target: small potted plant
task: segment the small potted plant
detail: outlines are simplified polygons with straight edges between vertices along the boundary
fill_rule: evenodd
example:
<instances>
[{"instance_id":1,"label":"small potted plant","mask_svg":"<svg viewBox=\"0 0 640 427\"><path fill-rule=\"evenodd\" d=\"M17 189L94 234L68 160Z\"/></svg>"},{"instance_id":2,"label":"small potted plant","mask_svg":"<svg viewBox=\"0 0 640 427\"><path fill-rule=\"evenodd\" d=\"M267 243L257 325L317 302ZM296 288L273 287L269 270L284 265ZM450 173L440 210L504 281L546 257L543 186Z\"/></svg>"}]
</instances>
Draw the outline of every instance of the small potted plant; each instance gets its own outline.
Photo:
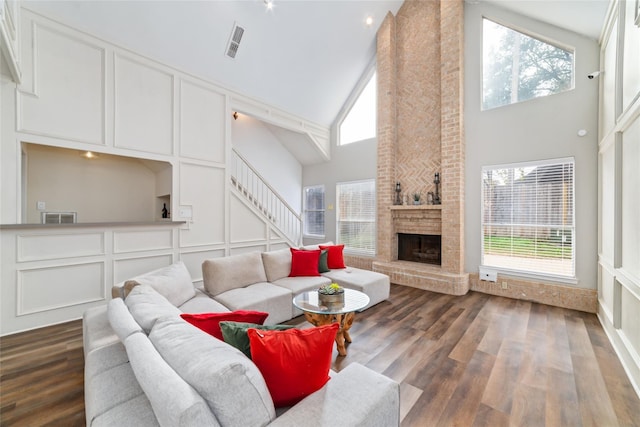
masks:
<instances>
[{"instance_id":1,"label":"small potted plant","mask_svg":"<svg viewBox=\"0 0 640 427\"><path fill-rule=\"evenodd\" d=\"M416 205L420 205L421 194L419 193L414 193L413 196L413 204Z\"/></svg>"},{"instance_id":2,"label":"small potted plant","mask_svg":"<svg viewBox=\"0 0 640 427\"><path fill-rule=\"evenodd\" d=\"M337 305L344 304L344 290L341 286L336 283L332 283L330 284L321 286L318 290L318 297L320 305L323 305L331 308Z\"/></svg>"}]
</instances>

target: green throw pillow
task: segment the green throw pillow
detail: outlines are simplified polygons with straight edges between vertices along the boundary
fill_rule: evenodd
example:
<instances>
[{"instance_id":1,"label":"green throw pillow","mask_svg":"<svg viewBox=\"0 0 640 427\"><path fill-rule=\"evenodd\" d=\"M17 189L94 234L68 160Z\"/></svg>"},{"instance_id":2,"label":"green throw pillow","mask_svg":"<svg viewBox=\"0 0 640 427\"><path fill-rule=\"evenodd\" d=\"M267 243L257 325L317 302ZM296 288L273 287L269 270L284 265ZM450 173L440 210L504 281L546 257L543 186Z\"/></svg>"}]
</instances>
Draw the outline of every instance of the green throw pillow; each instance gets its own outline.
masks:
<instances>
[{"instance_id":1,"label":"green throw pillow","mask_svg":"<svg viewBox=\"0 0 640 427\"><path fill-rule=\"evenodd\" d=\"M321 253L319 260L318 267L318 272L321 273L329 272L330 270L328 266L328 250L322 250Z\"/></svg>"},{"instance_id":2,"label":"green throw pillow","mask_svg":"<svg viewBox=\"0 0 640 427\"><path fill-rule=\"evenodd\" d=\"M245 355L251 359L250 342L247 333L247 329L270 330L285 330L294 328L294 326L286 325L262 325L251 323L223 321L219 323L224 341L242 351Z\"/></svg>"}]
</instances>

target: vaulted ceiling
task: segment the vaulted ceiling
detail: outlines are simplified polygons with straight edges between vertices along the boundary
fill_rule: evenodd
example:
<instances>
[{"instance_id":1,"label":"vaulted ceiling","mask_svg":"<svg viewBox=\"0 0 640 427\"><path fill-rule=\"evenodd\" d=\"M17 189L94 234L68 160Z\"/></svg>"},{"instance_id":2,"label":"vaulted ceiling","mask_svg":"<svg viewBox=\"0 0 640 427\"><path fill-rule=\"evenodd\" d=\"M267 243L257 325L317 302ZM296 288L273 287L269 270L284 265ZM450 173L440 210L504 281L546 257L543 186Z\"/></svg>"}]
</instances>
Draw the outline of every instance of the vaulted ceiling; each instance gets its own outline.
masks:
<instances>
[{"instance_id":1,"label":"vaulted ceiling","mask_svg":"<svg viewBox=\"0 0 640 427\"><path fill-rule=\"evenodd\" d=\"M268 11L264 0L150 1L24 1L26 7L154 59L201 77L325 126L331 125L359 79L374 59L376 30L388 12L396 13L402 4L403 0L274 0L274 8ZM466 0L470 2L487 1L597 39L607 10L608 0ZM225 56L226 48L235 22L245 29L235 60ZM367 16L374 18L370 27L364 23Z\"/></svg>"}]
</instances>

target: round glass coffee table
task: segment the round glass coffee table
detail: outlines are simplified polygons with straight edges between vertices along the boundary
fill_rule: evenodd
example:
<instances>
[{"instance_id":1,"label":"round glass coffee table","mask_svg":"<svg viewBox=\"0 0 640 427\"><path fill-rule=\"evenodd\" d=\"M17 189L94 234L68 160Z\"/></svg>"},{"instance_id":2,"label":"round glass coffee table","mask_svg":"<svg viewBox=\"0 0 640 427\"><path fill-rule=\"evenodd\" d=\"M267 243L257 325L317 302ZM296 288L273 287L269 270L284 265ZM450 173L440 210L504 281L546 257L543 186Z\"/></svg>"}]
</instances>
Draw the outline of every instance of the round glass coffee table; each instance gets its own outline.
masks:
<instances>
[{"instance_id":1,"label":"round glass coffee table","mask_svg":"<svg viewBox=\"0 0 640 427\"><path fill-rule=\"evenodd\" d=\"M355 312L361 310L369 304L370 299L365 293L355 290L344 288L344 302L324 305L320 303L317 290L310 291L302 293L294 297L293 302L294 306L302 310L307 321L315 326L327 325L335 322L339 323L340 327L336 336L337 349L340 356L346 356L345 340L348 344L352 342L349 332L355 317Z\"/></svg>"}]
</instances>

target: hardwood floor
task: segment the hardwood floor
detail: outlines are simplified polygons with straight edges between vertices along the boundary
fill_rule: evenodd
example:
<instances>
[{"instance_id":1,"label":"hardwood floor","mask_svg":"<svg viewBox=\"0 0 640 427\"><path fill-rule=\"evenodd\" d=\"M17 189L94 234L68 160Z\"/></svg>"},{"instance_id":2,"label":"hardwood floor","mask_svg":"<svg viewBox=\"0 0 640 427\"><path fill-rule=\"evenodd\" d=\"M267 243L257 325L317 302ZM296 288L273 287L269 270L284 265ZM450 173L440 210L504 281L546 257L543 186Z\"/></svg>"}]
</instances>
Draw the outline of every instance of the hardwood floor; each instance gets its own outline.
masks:
<instances>
[{"instance_id":1,"label":"hardwood floor","mask_svg":"<svg viewBox=\"0 0 640 427\"><path fill-rule=\"evenodd\" d=\"M338 371L350 363L359 362L401 383L401 406L402 426L640 426L640 402L595 315L471 292L462 298L393 285L390 299L358 315L351 331L353 343L347 346L347 357L338 357L335 350L333 368ZM0 388L2 396L0 422L1 426L84 425L82 330L80 320L7 337L0 339ZM309 327L303 318L299 317L287 323Z\"/></svg>"}]
</instances>

